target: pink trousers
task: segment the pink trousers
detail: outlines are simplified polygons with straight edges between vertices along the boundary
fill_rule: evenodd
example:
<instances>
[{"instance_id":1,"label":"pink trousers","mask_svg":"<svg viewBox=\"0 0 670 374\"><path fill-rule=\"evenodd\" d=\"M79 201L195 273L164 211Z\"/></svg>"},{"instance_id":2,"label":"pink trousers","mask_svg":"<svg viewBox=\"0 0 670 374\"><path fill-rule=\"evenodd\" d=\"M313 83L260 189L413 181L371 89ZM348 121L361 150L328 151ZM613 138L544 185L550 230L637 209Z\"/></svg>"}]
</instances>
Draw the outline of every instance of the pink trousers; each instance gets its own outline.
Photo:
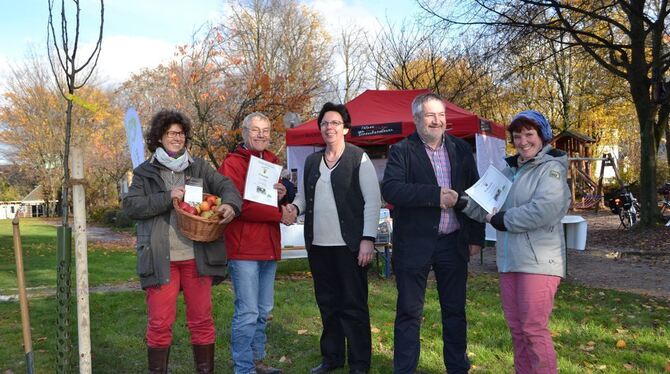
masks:
<instances>
[{"instance_id":1,"label":"pink trousers","mask_svg":"<svg viewBox=\"0 0 670 374\"><path fill-rule=\"evenodd\" d=\"M548 321L552 311L554 299L561 277L537 274L515 273L500 273L500 289L503 309L506 321L511 332L514 349L514 357L515 373L520 374L552 374L557 373L557 360L550 331L548 327Z\"/></svg>"},{"instance_id":2,"label":"pink trousers","mask_svg":"<svg viewBox=\"0 0 670 374\"><path fill-rule=\"evenodd\" d=\"M199 276L196 265L195 260L170 262L170 283L159 286L148 288L146 292L146 298L148 318L146 337L148 346L152 348L164 348L170 346L172 342L172 328L176 318L177 299L179 292L183 290L186 309L186 320L191 336L191 343L195 345L207 345L215 342L215 330L212 315L212 305L211 296L212 278L207 276L203 277Z\"/></svg>"}]
</instances>

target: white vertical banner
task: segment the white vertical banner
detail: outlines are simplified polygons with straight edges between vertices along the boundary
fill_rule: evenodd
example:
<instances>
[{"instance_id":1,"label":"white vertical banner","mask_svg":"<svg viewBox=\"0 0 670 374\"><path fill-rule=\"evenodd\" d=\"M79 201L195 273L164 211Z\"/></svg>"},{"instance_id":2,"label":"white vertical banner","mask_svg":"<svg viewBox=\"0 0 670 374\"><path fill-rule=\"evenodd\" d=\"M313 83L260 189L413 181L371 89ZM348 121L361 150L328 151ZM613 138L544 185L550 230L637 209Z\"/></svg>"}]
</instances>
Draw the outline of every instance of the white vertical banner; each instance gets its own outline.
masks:
<instances>
[{"instance_id":1,"label":"white vertical banner","mask_svg":"<svg viewBox=\"0 0 670 374\"><path fill-rule=\"evenodd\" d=\"M320 146L313 146L287 146L287 164L289 171L296 169L297 171L296 193L303 194L303 174L304 164L307 157L311 154L325 148Z\"/></svg>"},{"instance_id":2,"label":"white vertical banner","mask_svg":"<svg viewBox=\"0 0 670 374\"><path fill-rule=\"evenodd\" d=\"M505 144L505 140L484 134L475 134L476 148L476 160L478 171L480 176L484 174L490 165L494 166L501 171L505 168L505 163L504 159L506 155ZM488 222L485 226L485 239L488 241L496 241L496 231Z\"/></svg>"},{"instance_id":3,"label":"white vertical banner","mask_svg":"<svg viewBox=\"0 0 670 374\"><path fill-rule=\"evenodd\" d=\"M504 169L505 165L504 159L506 155L505 144L505 140L484 134L475 134L476 148L476 159L478 171L480 175L484 174L490 165L494 165L497 169L501 171Z\"/></svg>"},{"instance_id":4,"label":"white vertical banner","mask_svg":"<svg viewBox=\"0 0 670 374\"><path fill-rule=\"evenodd\" d=\"M135 168L141 164L144 160L144 139L143 139L141 126L138 114L134 108L129 108L125 115L124 121L128 144L133 168Z\"/></svg>"}]
</instances>

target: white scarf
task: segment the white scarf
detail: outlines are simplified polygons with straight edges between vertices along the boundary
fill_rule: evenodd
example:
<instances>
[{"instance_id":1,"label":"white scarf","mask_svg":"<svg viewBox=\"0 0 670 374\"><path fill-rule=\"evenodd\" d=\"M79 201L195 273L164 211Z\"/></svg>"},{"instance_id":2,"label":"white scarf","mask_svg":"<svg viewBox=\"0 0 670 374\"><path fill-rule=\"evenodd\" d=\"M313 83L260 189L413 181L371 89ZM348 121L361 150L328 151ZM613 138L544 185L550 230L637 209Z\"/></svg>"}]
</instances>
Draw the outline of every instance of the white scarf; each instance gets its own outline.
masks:
<instances>
[{"instance_id":1,"label":"white scarf","mask_svg":"<svg viewBox=\"0 0 670 374\"><path fill-rule=\"evenodd\" d=\"M162 147L157 147L154 156L162 165L171 170L175 172L181 172L187 168L191 164L191 159L186 149L180 157L174 158L168 155Z\"/></svg>"}]
</instances>

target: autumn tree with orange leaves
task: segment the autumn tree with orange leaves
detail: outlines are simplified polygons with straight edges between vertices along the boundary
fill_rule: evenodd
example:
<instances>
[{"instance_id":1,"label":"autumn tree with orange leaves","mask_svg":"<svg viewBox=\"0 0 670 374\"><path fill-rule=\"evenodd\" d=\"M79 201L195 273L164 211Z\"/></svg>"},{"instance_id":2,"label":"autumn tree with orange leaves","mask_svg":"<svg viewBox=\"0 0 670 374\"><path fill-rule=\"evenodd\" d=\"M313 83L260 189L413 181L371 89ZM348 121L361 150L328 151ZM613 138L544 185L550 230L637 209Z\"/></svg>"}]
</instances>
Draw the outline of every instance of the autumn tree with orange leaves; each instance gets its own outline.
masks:
<instances>
[{"instance_id":1,"label":"autumn tree with orange leaves","mask_svg":"<svg viewBox=\"0 0 670 374\"><path fill-rule=\"evenodd\" d=\"M190 117L193 123L192 153L206 157L216 166L240 140L242 119L248 114L255 111L263 112L271 119L275 132L271 149L279 152L284 146L282 118L286 112L296 112L305 116L310 116L313 97L324 87L330 62L329 37L323 28L317 13L293 0L272 0L247 3L235 2L230 3L230 16L218 25L205 28L201 36L195 36L190 44L178 47L173 62L150 70L143 70L124 83L119 91L123 105L136 107L144 124L157 110L168 107L182 111Z\"/></svg>"},{"instance_id":2,"label":"autumn tree with orange leaves","mask_svg":"<svg viewBox=\"0 0 670 374\"><path fill-rule=\"evenodd\" d=\"M64 157L63 150L64 124L65 118L62 114L63 103L61 93L51 85L47 62L34 56L20 66L13 68L9 75L4 103L0 107L0 122L8 124L0 133L0 141L10 145L14 151L11 159L25 172L32 173L43 187L45 201L56 201L61 188ZM124 129L122 121L123 113L113 102L113 93L103 91L92 82L88 86L80 89L72 109L72 141L81 145L85 153L85 170L89 183L86 201L90 211L93 206L118 206L117 180L130 168L130 161L127 154L125 142L119 140L125 137Z\"/></svg>"}]
</instances>

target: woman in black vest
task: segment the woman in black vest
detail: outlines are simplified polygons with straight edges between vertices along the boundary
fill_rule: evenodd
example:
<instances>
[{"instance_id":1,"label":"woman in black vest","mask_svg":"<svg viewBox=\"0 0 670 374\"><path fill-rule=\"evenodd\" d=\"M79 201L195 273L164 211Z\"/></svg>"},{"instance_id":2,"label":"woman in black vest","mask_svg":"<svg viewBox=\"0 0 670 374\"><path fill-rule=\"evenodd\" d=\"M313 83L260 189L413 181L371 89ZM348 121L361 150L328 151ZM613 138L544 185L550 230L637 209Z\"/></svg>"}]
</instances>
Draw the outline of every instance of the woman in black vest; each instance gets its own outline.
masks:
<instances>
[{"instance_id":1,"label":"woman in black vest","mask_svg":"<svg viewBox=\"0 0 670 374\"><path fill-rule=\"evenodd\" d=\"M299 212L305 212L305 240L311 272L313 276L316 300L320 310L323 327L320 343L322 363L313 369L311 373L325 373L344 366L346 345L350 373L368 373L371 361L371 342L368 304L367 265L372 261L381 200L379 186L374 166L365 152L361 149L344 141L351 126L351 119L345 105L329 103L324 105L319 114L318 123L326 148L309 156L305 161L303 193L298 195L293 203Z\"/></svg>"}]
</instances>

